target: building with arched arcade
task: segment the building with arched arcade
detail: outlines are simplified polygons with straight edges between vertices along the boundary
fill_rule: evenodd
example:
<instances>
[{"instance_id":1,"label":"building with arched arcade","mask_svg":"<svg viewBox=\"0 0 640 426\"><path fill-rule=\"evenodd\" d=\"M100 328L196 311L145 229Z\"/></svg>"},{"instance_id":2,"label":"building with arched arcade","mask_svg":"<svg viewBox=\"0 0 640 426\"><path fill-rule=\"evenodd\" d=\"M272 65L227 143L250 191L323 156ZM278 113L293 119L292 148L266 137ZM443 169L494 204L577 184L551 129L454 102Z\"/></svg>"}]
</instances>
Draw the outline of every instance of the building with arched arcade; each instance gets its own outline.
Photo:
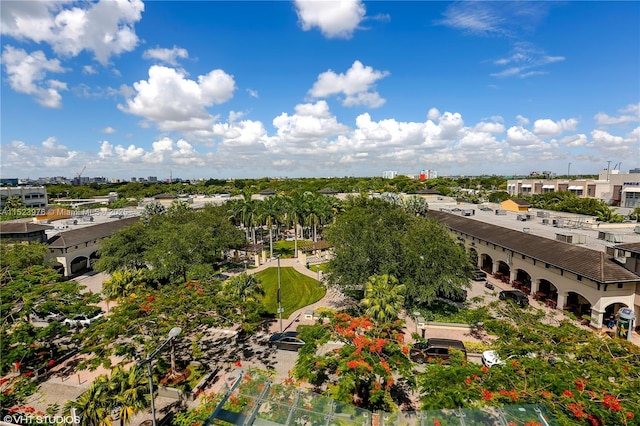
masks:
<instances>
[{"instance_id":1,"label":"building with arched arcade","mask_svg":"<svg viewBox=\"0 0 640 426\"><path fill-rule=\"evenodd\" d=\"M117 231L131 225L139 220L139 217L131 217L83 227L81 228L60 232L53 236L46 242L49 250L49 259L54 259L64 267L64 276L71 276L91 268L93 264L98 258L98 252L104 239L110 236Z\"/></svg>"},{"instance_id":2,"label":"building with arched arcade","mask_svg":"<svg viewBox=\"0 0 640 426\"><path fill-rule=\"evenodd\" d=\"M627 307L636 312L640 311L640 244L621 244L605 252L559 241L441 211L429 211L428 216L435 219L450 230L461 244L475 255L479 267L510 285L520 289L549 306L570 311L580 317L588 315L593 326L601 327L606 319L616 314L620 308ZM628 259L625 263L619 259Z\"/></svg>"}]
</instances>

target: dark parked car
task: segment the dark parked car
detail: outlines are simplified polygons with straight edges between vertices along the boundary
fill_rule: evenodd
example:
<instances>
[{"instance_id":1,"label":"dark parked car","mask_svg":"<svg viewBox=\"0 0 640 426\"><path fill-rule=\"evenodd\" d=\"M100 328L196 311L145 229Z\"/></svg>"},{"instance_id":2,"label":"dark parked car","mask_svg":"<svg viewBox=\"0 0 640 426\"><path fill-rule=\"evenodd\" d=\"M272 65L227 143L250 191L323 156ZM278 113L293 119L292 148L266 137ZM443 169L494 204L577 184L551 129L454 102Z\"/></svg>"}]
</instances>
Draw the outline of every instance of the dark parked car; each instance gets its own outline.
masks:
<instances>
[{"instance_id":1,"label":"dark parked car","mask_svg":"<svg viewBox=\"0 0 640 426\"><path fill-rule=\"evenodd\" d=\"M485 281L487 277L487 276L486 272L485 272L480 269L476 269L473 273L474 273L474 277L472 279L475 281Z\"/></svg>"},{"instance_id":2,"label":"dark parked car","mask_svg":"<svg viewBox=\"0 0 640 426\"><path fill-rule=\"evenodd\" d=\"M463 352L466 359L466 349L463 343L459 340L435 338L430 338L423 342L417 342L411 349L409 355L411 360L420 364L427 362L433 359L441 359L444 363L449 363L451 354L449 350L454 349L459 350Z\"/></svg>"},{"instance_id":3,"label":"dark parked car","mask_svg":"<svg viewBox=\"0 0 640 426\"><path fill-rule=\"evenodd\" d=\"M510 300L522 307L528 306L529 304L528 296L523 292L519 290L504 290L499 293L499 300Z\"/></svg>"},{"instance_id":4,"label":"dark parked car","mask_svg":"<svg viewBox=\"0 0 640 426\"><path fill-rule=\"evenodd\" d=\"M271 336L269 340L269 347L276 348L286 350L296 351L306 343L297 337L299 333L295 332L285 332L283 333L276 333Z\"/></svg>"}]
</instances>

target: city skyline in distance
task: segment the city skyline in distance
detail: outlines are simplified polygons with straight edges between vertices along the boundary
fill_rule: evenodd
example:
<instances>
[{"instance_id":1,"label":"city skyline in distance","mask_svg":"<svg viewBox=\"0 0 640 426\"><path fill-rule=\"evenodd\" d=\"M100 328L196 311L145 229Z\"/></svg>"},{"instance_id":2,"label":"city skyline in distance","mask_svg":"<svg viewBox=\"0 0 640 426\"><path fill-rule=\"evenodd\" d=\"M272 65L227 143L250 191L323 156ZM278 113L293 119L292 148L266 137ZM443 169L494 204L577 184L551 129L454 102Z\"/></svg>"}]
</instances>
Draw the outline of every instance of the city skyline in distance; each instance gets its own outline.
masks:
<instances>
[{"instance_id":1,"label":"city skyline in distance","mask_svg":"<svg viewBox=\"0 0 640 426\"><path fill-rule=\"evenodd\" d=\"M399 174L417 174L423 169L437 170L439 176L526 175L535 170L550 170L556 174L587 175L620 163L622 171L640 167L640 27L637 2L363 2L359 1L315 2L145 2L133 0L119 3L4 2L2 17L2 119L0 160L2 177L95 176L124 179L154 175L161 182L171 175L185 179L220 178L379 176L384 170L397 170Z\"/></svg>"}]
</instances>

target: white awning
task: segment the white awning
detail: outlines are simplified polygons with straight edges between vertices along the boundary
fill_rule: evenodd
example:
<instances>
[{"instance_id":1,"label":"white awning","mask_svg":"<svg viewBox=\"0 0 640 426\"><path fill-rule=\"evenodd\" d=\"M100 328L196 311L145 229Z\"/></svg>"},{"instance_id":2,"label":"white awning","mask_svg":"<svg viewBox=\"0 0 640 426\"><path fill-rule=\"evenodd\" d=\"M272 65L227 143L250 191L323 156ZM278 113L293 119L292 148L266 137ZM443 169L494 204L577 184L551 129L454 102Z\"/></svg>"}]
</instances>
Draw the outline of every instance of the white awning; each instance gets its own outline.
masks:
<instances>
[{"instance_id":1,"label":"white awning","mask_svg":"<svg viewBox=\"0 0 640 426\"><path fill-rule=\"evenodd\" d=\"M624 188L620 191L623 192L640 192L640 187L627 187L629 188Z\"/></svg>"},{"instance_id":2,"label":"white awning","mask_svg":"<svg viewBox=\"0 0 640 426\"><path fill-rule=\"evenodd\" d=\"M521 188L530 188L533 186L530 184L523 184L522 183Z\"/></svg>"},{"instance_id":3,"label":"white awning","mask_svg":"<svg viewBox=\"0 0 640 426\"><path fill-rule=\"evenodd\" d=\"M569 185L568 190L582 190L585 189L581 186L570 186Z\"/></svg>"},{"instance_id":4,"label":"white awning","mask_svg":"<svg viewBox=\"0 0 640 426\"><path fill-rule=\"evenodd\" d=\"M555 186L553 185L543 185L542 188L545 189L555 189Z\"/></svg>"}]
</instances>

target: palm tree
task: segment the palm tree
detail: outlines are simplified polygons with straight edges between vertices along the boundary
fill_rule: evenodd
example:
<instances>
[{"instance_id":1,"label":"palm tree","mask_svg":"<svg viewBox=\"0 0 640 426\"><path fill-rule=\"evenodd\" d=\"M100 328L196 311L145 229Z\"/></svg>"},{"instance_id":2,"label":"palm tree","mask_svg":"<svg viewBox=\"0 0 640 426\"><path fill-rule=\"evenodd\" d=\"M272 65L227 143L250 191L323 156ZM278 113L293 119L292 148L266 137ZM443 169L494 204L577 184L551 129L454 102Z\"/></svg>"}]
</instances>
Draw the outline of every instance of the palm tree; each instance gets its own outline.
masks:
<instances>
[{"instance_id":1,"label":"palm tree","mask_svg":"<svg viewBox=\"0 0 640 426\"><path fill-rule=\"evenodd\" d=\"M282 211L283 199L276 195L265 199L259 203L259 217L269 230L270 258L273 258L273 225L278 224L282 215Z\"/></svg>"},{"instance_id":2,"label":"palm tree","mask_svg":"<svg viewBox=\"0 0 640 426\"><path fill-rule=\"evenodd\" d=\"M22 198L18 196L12 196L7 199L5 203L5 207L8 209L17 209L21 208L25 206L24 202Z\"/></svg>"},{"instance_id":3,"label":"palm tree","mask_svg":"<svg viewBox=\"0 0 640 426\"><path fill-rule=\"evenodd\" d=\"M361 301L361 305L365 308L365 313L379 324L387 324L397 319L403 307L406 288L404 285L398 284L398 280L393 276L385 274L383 275L376 275L369 277L368 281L365 287L364 297Z\"/></svg>"},{"instance_id":4,"label":"palm tree","mask_svg":"<svg viewBox=\"0 0 640 426\"><path fill-rule=\"evenodd\" d=\"M109 391L113 396L111 401L112 405L110 412L112 418L109 420L120 419L120 425L129 423L134 415L149 406L150 401L150 397L148 393L148 379L145 373L144 368L140 368L135 365L125 372L121 366L117 366L112 372L108 383Z\"/></svg>"},{"instance_id":5,"label":"palm tree","mask_svg":"<svg viewBox=\"0 0 640 426\"><path fill-rule=\"evenodd\" d=\"M336 206L340 201L336 198L328 195L324 195L318 198L318 204L316 207L320 220L320 226L322 230L326 224L327 225L329 224L335 219L336 213Z\"/></svg>"},{"instance_id":6,"label":"palm tree","mask_svg":"<svg viewBox=\"0 0 640 426\"><path fill-rule=\"evenodd\" d=\"M179 216L180 213L192 210L192 206L186 201L182 199L177 199L173 201L167 210L167 214L174 216Z\"/></svg>"},{"instance_id":7,"label":"palm tree","mask_svg":"<svg viewBox=\"0 0 640 426\"><path fill-rule=\"evenodd\" d=\"M298 192L296 192L287 198L287 222L294 227L294 257L298 258L298 226L303 227L303 220L305 216L307 200L305 199L305 195Z\"/></svg>"},{"instance_id":8,"label":"palm tree","mask_svg":"<svg viewBox=\"0 0 640 426\"><path fill-rule=\"evenodd\" d=\"M229 292L235 295L244 302L248 299L256 299L258 295L263 295L264 291L258 278L254 275L250 275L245 273L242 273L231 278L225 283Z\"/></svg>"},{"instance_id":9,"label":"palm tree","mask_svg":"<svg viewBox=\"0 0 640 426\"><path fill-rule=\"evenodd\" d=\"M144 270L117 270L112 274L110 279L103 282L102 292L108 300L113 300L122 297L127 297L143 284Z\"/></svg>"},{"instance_id":10,"label":"palm tree","mask_svg":"<svg viewBox=\"0 0 640 426\"><path fill-rule=\"evenodd\" d=\"M106 375L102 375L95 379L87 391L82 394L75 400L68 401L65 405L65 413L69 415L74 408L79 419L79 424L86 426L104 426L110 423L109 418L110 414L109 405L111 399L109 395L108 379Z\"/></svg>"},{"instance_id":11,"label":"palm tree","mask_svg":"<svg viewBox=\"0 0 640 426\"><path fill-rule=\"evenodd\" d=\"M235 201L230 208L231 218L241 225L245 228L246 238L248 241L252 241L255 245L255 234L254 230L257 214L255 201L251 199L252 195L248 192L244 192L242 200Z\"/></svg>"},{"instance_id":12,"label":"palm tree","mask_svg":"<svg viewBox=\"0 0 640 426\"><path fill-rule=\"evenodd\" d=\"M312 235L310 236L314 242L316 241L317 229L318 224L319 226L320 220L319 215L316 209L317 197L315 196L310 196L308 200L308 208L305 214L304 221L311 226Z\"/></svg>"}]
</instances>

